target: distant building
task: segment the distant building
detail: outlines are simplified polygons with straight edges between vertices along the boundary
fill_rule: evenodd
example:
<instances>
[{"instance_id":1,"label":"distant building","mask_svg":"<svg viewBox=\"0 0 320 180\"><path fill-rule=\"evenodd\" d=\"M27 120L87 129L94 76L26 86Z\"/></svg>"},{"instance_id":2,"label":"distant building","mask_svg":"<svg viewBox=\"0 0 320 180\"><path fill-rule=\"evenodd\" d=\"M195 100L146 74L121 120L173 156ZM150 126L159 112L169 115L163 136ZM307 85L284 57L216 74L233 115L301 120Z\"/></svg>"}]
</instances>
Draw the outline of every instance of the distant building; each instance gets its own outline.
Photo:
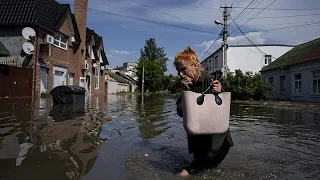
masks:
<instances>
[{"instance_id":1,"label":"distant building","mask_svg":"<svg viewBox=\"0 0 320 180\"><path fill-rule=\"evenodd\" d=\"M260 45L256 45L260 50L267 54L266 55L260 52L255 46L251 45L229 45L227 51L227 65L231 73L236 71L235 70L239 69L243 72L250 71L254 73L258 73L264 67L271 63L274 59L270 58L273 57L277 58L279 57L294 47L294 46L290 45L274 44L264 44ZM223 65L223 51L221 47L200 63L205 71L206 71L210 74L214 72L222 69Z\"/></svg>"},{"instance_id":2,"label":"distant building","mask_svg":"<svg viewBox=\"0 0 320 180\"><path fill-rule=\"evenodd\" d=\"M119 72L115 72L107 71L106 74L105 78L106 84L106 90L107 94L111 94L125 92L135 92L135 90L137 86L137 82L126 75Z\"/></svg>"},{"instance_id":3,"label":"distant building","mask_svg":"<svg viewBox=\"0 0 320 180\"><path fill-rule=\"evenodd\" d=\"M273 84L275 91L272 98L279 100L306 101L304 102L320 102L320 38L301 44L295 47L261 70L262 77L266 83Z\"/></svg>"},{"instance_id":4,"label":"distant building","mask_svg":"<svg viewBox=\"0 0 320 180\"><path fill-rule=\"evenodd\" d=\"M127 63L123 63L123 67L118 67L118 66L115 68L108 68L109 71L114 73L119 72L122 74L124 74L128 76L136 81L138 80L138 77L137 77L135 68L137 67L138 63L134 62L125 62Z\"/></svg>"}]
</instances>

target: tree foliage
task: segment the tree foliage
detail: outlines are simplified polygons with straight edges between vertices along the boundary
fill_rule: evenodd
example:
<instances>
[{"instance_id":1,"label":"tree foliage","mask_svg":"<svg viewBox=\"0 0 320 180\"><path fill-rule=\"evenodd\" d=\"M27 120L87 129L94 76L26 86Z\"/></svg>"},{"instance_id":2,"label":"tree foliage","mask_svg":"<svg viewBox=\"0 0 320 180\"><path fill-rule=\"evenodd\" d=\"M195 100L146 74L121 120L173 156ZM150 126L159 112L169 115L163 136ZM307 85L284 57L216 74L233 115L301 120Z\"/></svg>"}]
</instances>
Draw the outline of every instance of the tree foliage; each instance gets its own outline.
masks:
<instances>
[{"instance_id":1,"label":"tree foliage","mask_svg":"<svg viewBox=\"0 0 320 180\"><path fill-rule=\"evenodd\" d=\"M162 72L165 73L167 70L167 66L166 64L169 59L166 56L166 54L163 47L158 47L156 42L155 38L149 38L149 39L145 41L145 45L143 49L141 47L140 52L140 56L147 60L152 61L156 61L161 67Z\"/></svg>"},{"instance_id":2,"label":"tree foliage","mask_svg":"<svg viewBox=\"0 0 320 180\"><path fill-rule=\"evenodd\" d=\"M138 65L136 71L139 80L138 82L138 86L141 91L142 87L142 75L143 65L144 67L144 90L147 91L152 92L161 91L167 88L165 84L166 80L166 76L164 74L167 70L167 66L166 64L168 60L164 51L164 48L160 47L158 47L155 38L149 38L149 39L145 41L145 45L143 49L140 49L140 57L138 61Z\"/></svg>"},{"instance_id":3,"label":"tree foliage","mask_svg":"<svg viewBox=\"0 0 320 180\"><path fill-rule=\"evenodd\" d=\"M165 81L164 85L169 92L173 94L180 92L181 92L180 78L178 76L174 76L170 74L171 75L165 76Z\"/></svg>"},{"instance_id":4,"label":"tree foliage","mask_svg":"<svg viewBox=\"0 0 320 180\"><path fill-rule=\"evenodd\" d=\"M231 73L227 73L229 74L224 78L223 77L221 81L224 91L232 92L232 100L247 100L251 99L256 100L268 99L273 92L274 90L273 86L270 85L265 83L261 75L256 73L256 74L251 73L253 72L245 72L245 74L241 71L240 70L236 70L235 74Z\"/></svg>"}]
</instances>

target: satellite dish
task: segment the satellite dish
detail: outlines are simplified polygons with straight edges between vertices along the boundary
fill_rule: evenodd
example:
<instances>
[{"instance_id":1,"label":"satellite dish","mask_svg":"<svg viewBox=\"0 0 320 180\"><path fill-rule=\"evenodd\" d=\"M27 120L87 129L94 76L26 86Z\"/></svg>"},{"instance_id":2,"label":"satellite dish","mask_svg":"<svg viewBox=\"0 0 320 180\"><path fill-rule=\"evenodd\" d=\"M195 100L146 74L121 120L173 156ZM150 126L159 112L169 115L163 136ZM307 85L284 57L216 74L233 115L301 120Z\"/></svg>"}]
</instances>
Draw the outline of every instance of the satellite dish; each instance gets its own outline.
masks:
<instances>
[{"instance_id":1,"label":"satellite dish","mask_svg":"<svg viewBox=\"0 0 320 180\"><path fill-rule=\"evenodd\" d=\"M23 50L26 54L30 55L33 54L34 50L34 48L33 44L32 44L29 42L25 42L23 45Z\"/></svg>"},{"instance_id":2,"label":"satellite dish","mask_svg":"<svg viewBox=\"0 0 320 180\"><path fill-rule=\"evenodd\" d=\"M25 39L30 40L30 35L32 37L36 36L35 30L29 27L25 27L22 31L22 34Z\"/></svg>"}]
</instances>

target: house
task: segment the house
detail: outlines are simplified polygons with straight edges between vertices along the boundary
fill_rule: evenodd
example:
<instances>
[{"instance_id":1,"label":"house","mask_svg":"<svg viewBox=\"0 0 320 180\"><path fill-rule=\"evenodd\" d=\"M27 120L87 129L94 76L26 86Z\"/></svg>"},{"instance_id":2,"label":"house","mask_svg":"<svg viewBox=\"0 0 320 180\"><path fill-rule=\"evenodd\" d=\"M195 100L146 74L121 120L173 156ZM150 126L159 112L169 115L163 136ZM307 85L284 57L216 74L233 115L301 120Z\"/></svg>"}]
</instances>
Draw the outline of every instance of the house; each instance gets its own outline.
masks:
<instances>
[{"instance_id":1,"label":"house","mask_svg":"<svg viewBox=\"0 0 320 180\"><path fill-rule=\"evenodd\" d=\"M95 31L88 28L86 28L86 56L83 68L85 71L84 78L85 76L85 83L81 82L80 86L86 87L85 88L88 94L105 94L105 65L109 65L109 63L106 55L104 49L103 42L103 38L96 33Z\"/></svg>"},{"instance_id":2,"label":"house","mask_svg":"<svg viewBox=\"0 0 320 180\"><path fill-rule=\"evenodd\" d=\"M107 70L105 79L106 83L106 92L109 94L111 94L125 92L134 92L134 86L131 85L134 84L127 79L122 76L121 76L119 72L115 73Z\"/></svg>"},{"instance_id":3,"label":"house","mask_svg":"<svg viewBox=\"0 0 320 180\"><path fill-rule=\"evenodd\" d=\"M266 83L273 84L275 90L272 99L283 100L300 101L309 102L320 102L320 38L307 42L299 45L295 47L261 70L262 77Z\"/></svg>"},{"instance_id":4,"label":"house","mask_svg":"<svg viewBox=\"0 0 320 180\"><path fill-rule=\"evenodd\" d=\"M295 47L290 45L274 44L261 44L256 46L250 45L229 45L227 51L227 65L230 72L234 72L239 69L243 72L250 71L254 73L258 73L263 67L269 64L273 61L273 57L278 58L286 52ZM206 71L210 74L218 70L221 70L223 66L223 47L221 47L200 63L205 71ZM266 54L261 53L262 50ZM257 50L258 47L261 51Z\"/></svg>"},{"instance_id":5,"label":"house","mask_svg":"<svg viewBox=\"0 0 320 180\"><path fill-rule=\"evenodd\" d=\"M90 78L89 82L93 82L89 92L91 94L104 94L104 83L98 83L104 81L104 66L109 65L104 52L102 38L95 33L91 34L94 41L87 42L87 16L88 0L74 0L74 10L73 14L69 4L60 4L54 0L2 0L0 3L0 40L10 53L10 57L0 57L0 64L14 64L19 67L28 68L33 70L32 84L32 95L39 96L43 92L49 92L55 87L62 85L79 85L84 87L88 87L86 78ZM87 60L87 45L90 44L94 50L95 54L93 59ZM23 47L25 42L29 42L34 49L30 54L23 53ZM22 33L27 28L28 34L34 30L35 36L29 39L23 36Z\"/></svg>"}]
</instances>

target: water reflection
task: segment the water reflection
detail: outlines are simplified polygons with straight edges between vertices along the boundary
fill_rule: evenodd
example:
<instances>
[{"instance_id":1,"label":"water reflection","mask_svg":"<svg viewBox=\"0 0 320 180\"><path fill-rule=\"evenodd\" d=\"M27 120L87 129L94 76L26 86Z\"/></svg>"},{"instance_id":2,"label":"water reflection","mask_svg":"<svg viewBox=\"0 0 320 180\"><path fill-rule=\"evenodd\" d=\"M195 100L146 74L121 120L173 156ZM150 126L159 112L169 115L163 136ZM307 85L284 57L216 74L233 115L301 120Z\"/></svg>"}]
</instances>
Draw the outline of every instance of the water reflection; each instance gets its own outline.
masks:
<instances>
[{"instance_id":1,"label":"water reflection","mask_svg":"<svg viewBox=\"0 0 320 180\"><path fill-rule=\"evenodd\" d=\"M146 139L151 139L166 131L171 126L167 126L168 122L169 121L165 121L164 116L165 98L163 94L157 94L149 95L151 94L146 94L144 95L136 96L137 100L137 108L135 112L134 110L134 114L136 118L136 120L139 124L138 129L139 129L141 138Z\"/></svg>"},{"instance_id":2,"label":"water reflection","mask_svg":"<svg viewBox=\"0 0 320 180\"><path fill-rule=\"evenodd\" d=\"M173 167L181 167L187 160L187 144L185 134L182 125L182 120L176 113L175 97L160 94L146 95L125 95L87 96L85 106L63 105L54 106L50 99L34 102L30 99L0 99L0 164L2 168L0 174L0 179L96 179L108 177L115 179L125 179L123 173L131 180L133 176L142 175L147 179L174 179ZM245 175L254 179L264 178L268 170L288 178L280 170L285 169L292 174L297 173L306 173L305 177L315 177L318 172L315 165L320 161L320 142L320 113L312 113L304 111L233 104L231 110L231 118L230 127L236 144L225 162L227 167L221 170L223 173L207 173L205 177L211 179L221 179L226 178L223 174L231 174L230 179L238 179L239 176L232 178L232 175ZM300 172L289 163L301 161L295 165L300 168L311 168L306 172ZM131 176L125 173L128 168L135 174ZM279 159L283 162L284 155L287 161L279 165ZM153 174L160 175L156 178ZM245 166L240 164L250 164Z\"/></svg>"},{"instance_id":3,"label":"water reflection","mask_svg":"<svg viewBox=\"0 0 320 180\"><path fill-rule=\"evenodd\" d=\"M7 100L1 99L1 118L0 163L5 167L0 175L0 179L6 178L13 179L78 179L88 173L93 166L97 158L98 146L105 140L98 138L103 124L110 119L104 118L102 113L99 108L103 107L104 97L89 97L87 104L88 108L84 109L84 106L60 105L55 105L49 100L40 100L34 106L31 99L9 99Z\"/></svg>"}]
</instances>

